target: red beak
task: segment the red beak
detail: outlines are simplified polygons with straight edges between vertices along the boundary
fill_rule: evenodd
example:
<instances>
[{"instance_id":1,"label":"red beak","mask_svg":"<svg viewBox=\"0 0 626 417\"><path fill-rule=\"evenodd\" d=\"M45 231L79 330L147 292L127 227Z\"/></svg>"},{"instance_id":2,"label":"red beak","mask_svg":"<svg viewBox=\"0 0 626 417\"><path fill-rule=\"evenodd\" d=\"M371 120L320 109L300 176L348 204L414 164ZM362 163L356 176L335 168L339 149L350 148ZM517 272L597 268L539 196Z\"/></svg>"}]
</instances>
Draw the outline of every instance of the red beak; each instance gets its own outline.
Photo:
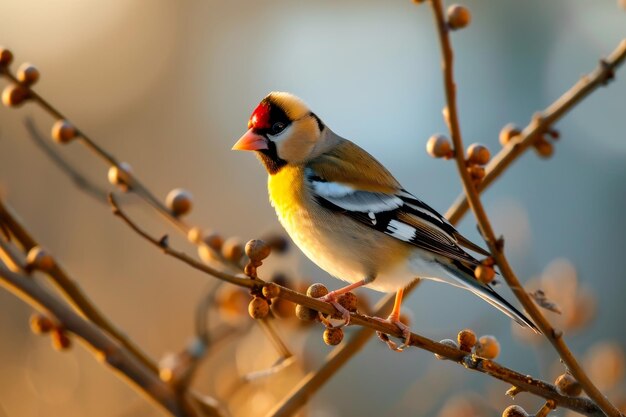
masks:
<instances>
[{"instance_id":1,"label":"red beak","mask_svg":"<svg viewBox=\"0 0 626 417\"><path fill-rule=\"evenodd\" d=\"M256 133L255 134L251 128L233 145L232 150L239 150L254 151L268 149L267 139L264 137Z\"/></svg>"}]
</instances>

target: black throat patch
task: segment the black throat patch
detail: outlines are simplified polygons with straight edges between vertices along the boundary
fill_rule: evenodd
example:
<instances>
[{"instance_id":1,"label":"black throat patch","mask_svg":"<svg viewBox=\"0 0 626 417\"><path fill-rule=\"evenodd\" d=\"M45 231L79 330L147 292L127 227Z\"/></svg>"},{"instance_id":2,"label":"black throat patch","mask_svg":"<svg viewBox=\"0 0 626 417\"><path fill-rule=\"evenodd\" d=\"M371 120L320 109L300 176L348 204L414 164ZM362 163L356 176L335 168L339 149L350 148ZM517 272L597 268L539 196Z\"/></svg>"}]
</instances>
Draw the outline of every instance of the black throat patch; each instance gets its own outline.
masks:
<instances>
[{"instance_id":1,"label":"black throat patch","mask_svg":"<svg viewBox=\"0 0 626 417\"><path fill-rule=\"evenodd\" d=\"M268 139L268 145L269 149L264 149L257 152L258 157L264 165L267 171L271 176L279 172L283 167L287 165L287 161L283 160L278 156L277 151L276 144L272 141Z\"/></svg>"}]
</instances>

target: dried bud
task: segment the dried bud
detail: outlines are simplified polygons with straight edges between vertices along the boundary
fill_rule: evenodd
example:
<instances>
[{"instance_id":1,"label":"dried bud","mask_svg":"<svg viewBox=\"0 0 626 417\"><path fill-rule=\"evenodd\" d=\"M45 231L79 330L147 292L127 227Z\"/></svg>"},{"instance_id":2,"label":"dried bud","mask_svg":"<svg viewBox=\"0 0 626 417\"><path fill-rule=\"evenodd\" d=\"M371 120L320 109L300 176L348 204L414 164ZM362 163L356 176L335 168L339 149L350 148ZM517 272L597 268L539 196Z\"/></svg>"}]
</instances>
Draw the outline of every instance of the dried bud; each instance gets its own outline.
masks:
<instances>
[{"instance_id":1,"label":"dried bud","mask_svg":"<svg viewBox=\"0 0 626 417\"><path fill-rule=\"evenodd\" d=\"M552 156L554 152L554 148L552 144L543 138L539 138L533 145L537 154L542 158L546 159Z\"/></svg>"},{"instance_id":2,"label":"dried bud","mask_svg":"<svg viewBox=\"0 0 626 417\"><path fill-rule=\"evenodd\" d=\"M54 124L52 128L51 134L53 139L58 143L64 144L69 142L77 136L77 132L75 128L71 123L66 120L57 120Z\"/></svg>"},{"instance_id":3,"label":"dried bud","mask_svg":"<svg viewBox=\"0 0 626 417\"><path fill-rule=\"evenodd\" d=\"M495 359L499 354L500 350L500 346L498 340L493 336L488 335L480 337L478 342L474 348L474 354L480 357L487 359Z\"/></svg>"},{"instance_id":4,"label":"dried bud","mask_svg":"<svg viewBox=\"0 0 626 417\"><path fill-rule=\"evenodd\" d=\"M502 417L528 417L529 415L523 408L517 405L511 405L504 410L502 414Z\"/></svg>"},{"instance_id":5,"label":"dried bud","mask_svg":"<svg viewBox=\"0 0 626 417\"><path fill-rule=\"evenodd\" d=\"M277 297L280 293L280 288L277 284L270 282L271 283L267 283L262 289L262 292L265 297L269 299L273 299Z\"/></svg>"},{"instance_id":6,"label":"dried bud","mask_svg":"<svg viewBox=\"0 0 626 417\"><path fill-rule=\"evenodd\" d=\"M266 243L263 240L255 239L247 242L245 246L245 253L252 261L256 262L260 262L269 256L271 251L271 247Z\"/></svg>"},{"instance_id":7,"label":"dried bud","mask_svg":"<svg viewBox=\"0 0 626 417\"><path fill-rule=\"evenodd\" d=\"M244 247L242 242L237 238L228 238L223 244L221 250L224 258L234 263L239 262L244 254Z\"/></svg>"},{"instance_id":8,"label":"dried bud","mask_svg":"<svg viewBox=\"0 0 626 417\"><path fill-rule=\"evenodd\" d=\"M477 341L477 336L472 330L468 329L464 329L458 333L457 338L458 344L460 349L467 352L471 352L472 348L476 345Z\"/></svg>"},{"instance_id":9,"label":"dried bud","mask_svg":"<svg viewBox=\"0 0 626 417\"><path fill-rule=\"evenodd\" d=\"M467 160L469 164L476 165L482 165L480 166L486 165L489 161L491 156L488 148L483 145L475 143L468 147L467 152Z\"/></svg>"},{"instance_id":10,"label":"dried bud","mask_svg":"<svg viewBox=\"0 0 626 417\"><path fill-rule=\"evenodd\" d=\"M437 134L429 137L426 147L427 151L429 155L435 158L440 158L444 157L447 158L452 156L452 146L448 138L441 134Z\"/></svg>"},{"instance_id":11,"label":"dried bud","mask_svg":"<svg viewBox=\"0 0 626 417\"><path fill-rule=\"evenodd\" d=\"M582 393L582 388L580 384L573 376L567 373L561 375L556 379L555 384L559 392L564 395L569 396L578 396Z\"/></svg>"},{"instance_id":12,"label":"dried bud","mask_svg":"<svg viewBox=\"0 0 626 417\"><path fill-rule=\"evenodd\" d=\"M58 327L52 330L51 335L52 344L55 349L59 351L67 350L71 345L71 341L65 330Z\"/></svg>"},{"instance_id":13,"label":"dried bud","mask_svg":"<svg viewBox=\"0 0 626 417\"><path fill-rule=\"evenodd\" d=\"M55 265L55 262L52 256L44 249L38 246L35 246L28 251L27 258L27 264L32 268L46 272L47 272L53 269Z\"/></svg>"},{"instance_id":14,"label":"dried bud","mask_svg":"<svg viewBox=\"0 0 626 417\"><path fill-rule=\"evenodd\" d=\"M315 283L310 286L307 290L306 295L310 297L317 298L323 297L323 296L327 295L329 291L328 290L323 284L319 283Z\"/></svg>"},{"instance_id":15,"label":"dried bud","mask_svg":"<svg viewBox=\"0 0 626 417\"><path fill-rule=\"evenodd\" d=\"M459 347L455 341L450 339L444 339L439 342L440 343L449 347L453 348L458 349ZM448 358L446 357L435 353L435 357L440 360L447 360Z\"/></svg>"},{"instance_id":16,"label":"dried bud","mask_svg":"<svg viewBox=\"0 0 626 417\"><path fill-rule=\"evenodd\" d=\"M0 48L0 67L8 67L11 63L13 59L13 56L12 52L8 49L1 47Z\"/></svg>"},{"instance_id":17,"label":"dried bud","mask_svg":"<svg viewBox=\"0 0 626 417\"><path fill-rule=\"evenodd\" d=\"M469 11L466 7L459 5L454 4L447 8L447 17L448 25L450 29L455 30L463 28L469 25L471 19L471 15Z\"/></svg>"},{"instance_id":18,"label":"dried bud","mask_svg":"<svg viewBox=\"0 0 626 417\"><path fill-rule=\"evenodd\" d=\"M40 76L39 70L33 65L28 63L23 63L18 69L16 75L18 80L23 84L27 86L32 85L37 82Z\"/></svg>"},{"instance_id":19,"label":"dried bud","mask_svg":"<svg viewBox=\"0 0 626 417\"><path fill-rule=\"evenodd\" d=\"M190 192L180 188L171 190L166 197L166 204L167 206L174 216L178 217L190 212L192 207L192 196Z\"/></svg>"},{"instance_id":20,"label":"dried bud","mask_svg":"<svg viewBox=\"0 0 626 417\"><path fill-rule=\"evenodd\" d=\"M474 269L474 274L477 280L484 284L489 284L494 280L495 276L495 272L493 268L489 266L483 265L479 265Z\"/></svg>"},{"instance_id":21,"label":"dried bud","mask_svg":"<svg viewBox=\"0 0 626 417\"><path fill-rule=\"evenodd\" d=\"M343 339L344 333L341 328L326 328L323 334L323 339L326 344L332 346L338 345Z\"/></svg>"},{"instance_id":22,"label":"dried bud","mask_svg":"<svg viewBox=\"0 0 626 417\"><path fill-rule=\"evenodd\" d=\"M485 171L485 167L476 165L472 165L467 168L470 176L475 182L480 182L485 176L486 172Z\"/></svg>"},{"instance_id":23,"label":"dried bud","mask_svg":"<svg viewBox=\"0 0 626 417\"><path fill-rule=\"evenodd\" d=\"M55 326L54 322L48 317L39 313L33 313L30 318L30 327L32 332L36 334L44 334L49 332L53 330Z\"/></svg>"},{"instance_id":24,"label":"dried bud","mask_svg":"<svg viewBox=\"0 0 626 417\"><path fill-rule=\"evenodd\" d=\"M119 167L114 165L110 167L108 173L108 179L111 184L120 186L122 190L126 191L130 185L132 172L132 168L129 164L125 162L120 162Z\"/></svg>"},{"instance_id":25,"label":"dried bud","mask_svg":"<svg viewBox=\"0 0 626 417\"><path fill-rule=\"evenodd\" d=\"M16 107L24 103L28 99L30 94L28 88L20 84L13 84L15 85L10 85L5 88L2 93L2 101L5 106L10 107Z\"/></svg>"},{"instance_id":26,"label":"dried bud","mask_svg":"<svg viewBox=\"0 0 626 417\"><path fill-rule=\"evenodd\" d=\"M346 309L351 312L356 312L357 310L358 299L357 299L356 295L351 292L348 292L338 297L337 301L340 305Z\"/></svg>"},{"instance_id":27,"label":"dried bud","mask_svg":"<svg viewBox=\"0 0 626 417\"><path fill-rule=\"evenodd\" d=\"M505 125L500 132L499 137L499 141L502 146L506 146L513 138L521 133L521 129L517 126L512 123L508 123L510 124Z\"/></svg>"},{"instance_id":28,"label":"dried bud","mask_svg":"<svg viewBox=\"0 0 626 417\"><path fill-rule=\"evenodd\" d=\"M314 310L304 306L300 305L296 305L295 312L296 315L300 320L305 321L312 321L316 320L318 316L318 312Z\"/></svg>"},{"instance_id":29,"label":"dried bud","mask_svg":"<svg viewBox=\"0 0 626 417\"><path fill-rule=\"evenodd\" d=\"M248 306L248 311L251 317L255 319L260 319L264 318L268 315L269 311L269 304L265 299L261 297L255 296L250 302Z\"/></svg>"},{"instance_id":30,"label":"dried bud","mask_svg":"<svg viewBox=\"0 0 626 417\"><path fill-rule=\"evenodd\" d=\"M201 229L197 227L193 227L189 229L187 233L187 237L188 241L194 244L200 244L203 240L203 233Z\"/></svg>"},{"instance_id":31,"label":"dried bud","mask_svg":"<svg viewBox=\"0 0 626 417\"><path fill-rule=\"evenodd\" d=\"M224 242L224 240L217 232L211 231L204 234L203 241L204 243L211 248L216 251L220 251Z\"/></svg>"}]
</instances>

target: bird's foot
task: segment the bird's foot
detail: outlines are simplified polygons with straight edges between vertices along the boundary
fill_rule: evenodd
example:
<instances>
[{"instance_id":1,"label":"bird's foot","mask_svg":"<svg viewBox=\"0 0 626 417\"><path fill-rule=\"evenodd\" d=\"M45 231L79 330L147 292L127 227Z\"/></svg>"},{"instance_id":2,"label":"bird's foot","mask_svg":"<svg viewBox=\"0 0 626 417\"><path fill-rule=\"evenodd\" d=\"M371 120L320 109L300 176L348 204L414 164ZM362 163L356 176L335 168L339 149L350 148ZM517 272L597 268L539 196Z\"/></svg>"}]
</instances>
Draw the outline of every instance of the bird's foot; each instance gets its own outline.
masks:
<instances>
[{"instance_id":1,"label":"bird's foot","mask_svg":"<svg viewBox=\"0 0 626 417\"><path fill-rule=\"evenodd\" d=\"M387 319L383 319L378 317L372 317L380 322L394 324L401 331L404 338L403 343L399 345L395 342L391 340L388 334L383 333L379 331L376 332L379 339L387 344L387 345L391 350L399 352L403 351L406 347L410 345L411 332L409 326L408 326L400 321L398 316L390 315Z\"/></svg>"},{"instance_id":2,"label":"bird's foot","mask_svg":"<svg viewBox=\"0 0 626 417\"><path fill-rule=\"evenodd\" d=\"M344 322L338 325L333 325L329 319L321 313L319 313L319 317L323 324L327 327L343 327L349 325L351 316L350 315L350 311L344 307L337 301L339 294L333 291L331 291L326 295L319 298L319 300L326 302L334 306L341 316L341 320L342 318Z\"/></svg>"}]
</instances>

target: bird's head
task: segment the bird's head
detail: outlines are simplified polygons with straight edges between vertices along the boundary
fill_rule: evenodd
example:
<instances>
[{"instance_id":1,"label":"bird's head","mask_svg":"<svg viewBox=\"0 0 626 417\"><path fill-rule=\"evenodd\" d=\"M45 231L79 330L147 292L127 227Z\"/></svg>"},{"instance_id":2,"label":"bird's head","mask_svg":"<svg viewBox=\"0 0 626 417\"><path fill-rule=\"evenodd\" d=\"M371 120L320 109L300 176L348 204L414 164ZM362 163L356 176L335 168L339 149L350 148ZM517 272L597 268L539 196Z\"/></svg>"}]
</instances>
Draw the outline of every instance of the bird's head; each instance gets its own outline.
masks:
<instances>
[{"instance_id":1,"label":"bird's head","mask_svg":"<svg viewBox=\"0 0 626 417\"><path fill-rule=\"evenodd\" d=\"M232 149L239 150L255 151L270 174L276 174L283 166L304 164L321 152L325 128L321 121L308 107L301 99L289 93L281 92L272 92L263 99L253 112L248 122L248 130L235 144Z\"/></svg>"}]
</instances>

